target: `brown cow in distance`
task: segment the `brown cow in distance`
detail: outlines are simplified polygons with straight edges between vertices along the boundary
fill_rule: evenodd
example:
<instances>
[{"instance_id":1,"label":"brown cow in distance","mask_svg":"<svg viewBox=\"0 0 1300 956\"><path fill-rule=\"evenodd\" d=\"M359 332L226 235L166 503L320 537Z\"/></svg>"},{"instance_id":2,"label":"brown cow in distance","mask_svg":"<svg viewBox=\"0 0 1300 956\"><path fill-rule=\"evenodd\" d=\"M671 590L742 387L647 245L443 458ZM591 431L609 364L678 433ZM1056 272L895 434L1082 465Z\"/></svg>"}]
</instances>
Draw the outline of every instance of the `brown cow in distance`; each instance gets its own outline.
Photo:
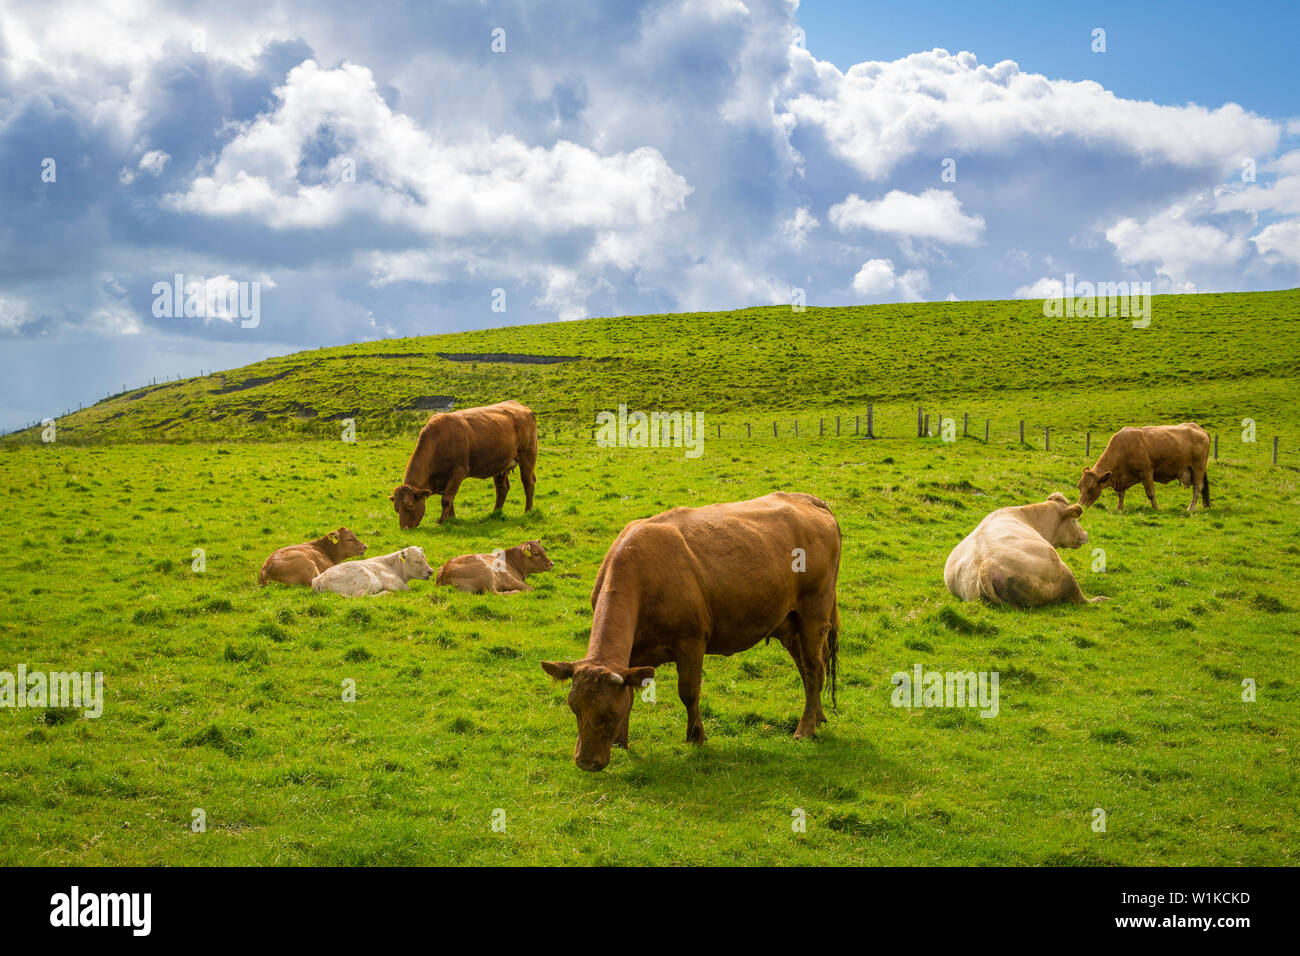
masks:
<instances>
[{"instance_id":1,"label":"brown cow in distance","mask_svg":"<svg viewBox=\"0 0 1300 956\"><path fill-rule=\"evenodd\" d=\"M489 406L469 408L432 416L419 435L417 446L408 463L403 481L390 496L403 531L416 528L425 515L425 498L437 494L442 498L438 525L454 515L454 499L464 478L493 478L496 489L495 512L503 508L510 485L508 473L518 465L525 494L527 511L532 509L538 444L536 420L531 410L517 401L509 400Z\"/></svg>"},{"instance_id":2,"label":"brown cow in distance","mask_svg":"<svg viewBox=\"0 0 1300 956\"><path fill-rule=\"evenodd\" d=\"M579 723L574 760L583 770L598 771L607 766L613 744L627 748L630 713L635 693L663 662L676 662L678 694L687 711L687 742L703 743L705 735L698 705L705 654L728 656L749 649L765 638L776 637L793 657L805 688L805 706L794 737L811 738L825 718L820 699L828 669L834 705L839 626L836 589L841 547L840 527L826 504L812 495L778 492L747 501L672 510L627 524L604 557L592 594L594 618L586 656L577 662L543 661L540 666L554 678L574 681L567 700Z\"/></svg>"},{"instance_id":3,"label":"brown cow in distance","mask_svg":"<svg viewBox=\"0 0 1300 956\"><path fill-rule=\"evenodd\" d=\"M459 556L444 563L437 573L436 584L450 585L469 593L494 593L511 594L534 589L525 581L529 574L551 570L554 566L540 541L533 540L510 548L489 553Z\"/></svg>"},{"instance_id":4,"label":"brown cow in distance","mask_svg":"<svg viewBox=\"0 0 1300 956\"><path fill-rule=\"evenodd\" d=\"M1187 511L1194 512L1198 493L1205 507L1211 507L1207 471L1210 442L1208 434L1196 422L1171 426L1125 427L1111 437L1101 456L1092 468L1084 468L1078 484L1079 504L1088 507L1096 501L1104 488L1109 487L1117 492L1119 510L1123 510L1125 490L1134 485L1142 484L1153 510L1157 510L1154 484L1177 480L1193 490Z\"/></svg>"},{"instance_id":5,"label":"brown cow in distance","mask_svg":"<svg viewBox=\"0 0 1300 956\"><path fill-rule=\"evenodd\" d=\"M262 586L272 581L288 584L310 586L313 578L333 566L349 558L363 555L367 547L347 527L341 527L335 531L309 542L278 549L267 558L259 572L259 582Z\"/></svg>"}]
</instances>

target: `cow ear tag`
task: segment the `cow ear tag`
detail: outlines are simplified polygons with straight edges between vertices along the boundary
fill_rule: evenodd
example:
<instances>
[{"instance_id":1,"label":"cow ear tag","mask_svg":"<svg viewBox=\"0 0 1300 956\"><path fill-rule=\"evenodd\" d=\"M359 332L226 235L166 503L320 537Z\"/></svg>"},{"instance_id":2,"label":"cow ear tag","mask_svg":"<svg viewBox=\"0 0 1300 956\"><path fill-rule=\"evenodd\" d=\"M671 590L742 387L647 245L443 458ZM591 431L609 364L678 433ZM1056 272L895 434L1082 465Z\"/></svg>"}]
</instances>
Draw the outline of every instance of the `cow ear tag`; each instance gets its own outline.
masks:
<instances>
[{"instance_id":1,"label":"cow ear tag","mask_svg":"<svg viewBox=\"0 0 1300 956\"><path fill-rule=\"evenodd\" d=\"M406 562L406 557L404 553L402 553L400 557L401 558L401 562L404 563Z\"/></svg>"},{"instance_id":2,"label":"cow ear tag","mask_svg":"<svg viewBox=\"0 0 1300 956\"><path fill-rule=\"evenodd\" d=\"M338 543L339 537L337 533L332 532L328 535L332 543Z\"/></svg>"}]
</instances>

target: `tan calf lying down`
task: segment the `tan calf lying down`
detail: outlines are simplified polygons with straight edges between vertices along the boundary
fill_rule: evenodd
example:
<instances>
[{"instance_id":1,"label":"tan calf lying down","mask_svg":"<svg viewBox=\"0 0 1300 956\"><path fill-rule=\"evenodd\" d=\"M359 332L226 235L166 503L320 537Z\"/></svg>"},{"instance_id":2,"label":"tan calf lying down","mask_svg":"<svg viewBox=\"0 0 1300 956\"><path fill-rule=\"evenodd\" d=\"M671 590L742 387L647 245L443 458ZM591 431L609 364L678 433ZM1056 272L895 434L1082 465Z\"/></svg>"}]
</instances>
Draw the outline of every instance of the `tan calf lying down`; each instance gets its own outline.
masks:
<instances>
[{"instance_id":1,"label":"tan calf lying down","mask_svg":"<svg viewBox=\"0 0 1300 956\"><path fill-rule=\"evenodd\" d=\"M349 558L364 554L366 547L348 528L341 528L313 541L278 549L267 558L259 572L259 583L265 585L272 581L296 585L310 585L315 577L327 569Z\"/></svg>"},{"instance_id":2,"label":"tan calf lying down","mask_svg":"<svg viewBox=\"0 0 1300 956\"><path fill-rule=\"evenodd\" d=\"M948 556L943 575L950 592L966 601L983 600L1023 608L1061 602L1084 603L1108 600L1104 597L1086 598L1073 574L1056 552L1057 547L1080 548L1089 538L1076 520L1083 510L1079 504L1071 505L1061 493L1053 493L1045 503L1003 508L989 514Z\"/></svg>"},{"instance_id":3,"label":"tan calf lying down","mask_svg":"<svg viewBox=\"0 0 1300 956\"><path fill-rule=\"evenodd\" d=\"M499 550L490 554L478 554L456 557L445 563L438 571L436 583L454 586L463 591L473 593L493 592L507 594L533 590L525 581L528 574L553 569L553 563L547 556L540 541L533 540L503 551Z\"/></svg>"},{"instance_id":4,"label":"tan calf lying down","mask_svg":"<svg viewBox=\"0 0 1300 956\"><path fill-rule=\"evenodd\" d=\"M413 546L384 556L339 564L327 569L311 582L314 592L332 591L347 597L374 595L388 591L405 591L410 589L406 582L411 579L428 579L432 574L422 548Z\"/></svg>"}]
</instances>

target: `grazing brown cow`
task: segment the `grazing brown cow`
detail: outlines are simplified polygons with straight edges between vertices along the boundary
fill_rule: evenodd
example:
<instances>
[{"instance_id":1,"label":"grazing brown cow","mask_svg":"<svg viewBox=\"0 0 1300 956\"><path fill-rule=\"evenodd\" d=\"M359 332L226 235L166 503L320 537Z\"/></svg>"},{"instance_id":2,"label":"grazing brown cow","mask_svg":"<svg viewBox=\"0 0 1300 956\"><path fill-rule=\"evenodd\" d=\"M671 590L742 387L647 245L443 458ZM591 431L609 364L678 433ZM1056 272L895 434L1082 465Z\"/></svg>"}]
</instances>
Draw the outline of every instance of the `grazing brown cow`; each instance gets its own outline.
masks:
<instances>
[{"instance_id":1,"label":"grazing brown cow","mask_svg":"<svg viewBox=\"0 0 1300 956\"><path fill-rule=\"evenodd\" d=\"M702 743L706 734L698 711L704 655L729 655L749 649L768 636L779 639L795 661L805 688L805 706L794 737L811 738L825 718L820 699L828 669L834 705L839 623L835 596L842 539L838 525L826 504L812 495L778 492L748 501L675 509L627 524L605 556L592 593L594 616L587 656L574 662L542 661L541 666L552 678L573 680L568 702L578 721L578 737L574 758L580 768L596 772L607 765L613 743L627 748L630 713L636 689L655 674L655 665L676 661L678 694L687 711L687 742Z\"/></svg>"},{"instance_id":2,"label":"grazing brown cow","mask_svg":"<svg viewBox=\"0 0 1300 956\"><path fill-rule=\"evenodd\" d=\"M1109 599L1102 597L1086 598L1073 574L1054 549L1059 547L1078 548L1087 542L1088 536L1077 521L1083 510L1080 504L1070 504L1064 495L1054 492L1045 502L996 510L985 517L951 552L944 567L944 580L950 592L965 601L981 600L1024 608L1056 603L1094 603Z\"/></svg>"},{"instance_id":3,"label":"grazing brown cow","mask_svg":"<svg viewBox=\"0 0 1300 956\"><path fill-rule=\"evenodd\" d=\"M348 558L365 554L366 546L348 528L341 528L313 541L278 549L267 558L260 570L258 579L261 586L273 581L289 584L309 586L317 575Z\"/></svg>"},{"instance_id":4,"label":"grazing brown cow","mask_svg":"<svg viewBox=\"0 0 1300 956\"><path fill-rule=\"evenodd\" d=\"M1092 468L1084 468L1078 484L1080 504L1087 508L1096 501L1106 486L1117 491L1119 510L1123 510L1125 490L1134 485L1142 484L1153 510L1157 510L1154 482L1166 483L1175 479L1193 490L1187 511L1194 512L1198 493L1207 508L1211 505L1207 470L1210 442L1208 434L1197 423L1184 423L1176 426L1125 427L1111 437L1101 456Z\"/></svg>"},{"instance_id":5,"label":"grazing brown cow","mask_svg":"<svg viewBox=\"0 0 1300 956\"><path fill-rule=\"evenodd\" d=\"M533 540L511 548L490 553L461 556L447 561L438 571L436 581L438 585L451 585L470 593L484 593L491 592L509 594L534 590L525 580L530 573L552 570L553 566L540 541Z\"/></svg>"},{"instance_id":6,"label":"grazing brown cow","mask_svg":"<svg viewBox=\"0 0 1300 956\"><path fill-rule=\"evenodd\" d=\"M502 510L510 484L509 473L518 464L526 498L526 512L532 508L538 443L536 420L531 410L517 401L509 400L489 406L470 408L434 415L421 431L416 448L408 463L403 481L390 496L399 517L399 528L407 530L418 526L425 515L425 498L436 493L442 497L439 524L454 516L454 499L464 478L493 478L496 489L495 511Z\"/></svg>"}]
</instances>

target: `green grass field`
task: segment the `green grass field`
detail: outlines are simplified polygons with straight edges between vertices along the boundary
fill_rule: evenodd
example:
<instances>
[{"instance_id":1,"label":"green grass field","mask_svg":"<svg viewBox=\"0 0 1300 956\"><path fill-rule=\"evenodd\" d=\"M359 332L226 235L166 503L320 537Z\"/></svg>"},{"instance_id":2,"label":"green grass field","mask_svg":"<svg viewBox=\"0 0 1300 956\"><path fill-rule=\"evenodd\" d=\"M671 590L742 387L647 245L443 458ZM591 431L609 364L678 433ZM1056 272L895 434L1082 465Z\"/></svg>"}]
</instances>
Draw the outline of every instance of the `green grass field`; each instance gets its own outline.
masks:
<instances>
[{"instance_id":1,"label":"green grass field","mask_svg":"<svg viewBox=\"0 0 1300 956\"><path fill-rule=\"evenodd\" d=\"M1150 330L1056 328L1024 302L913 306L591 321L325 350L369 359L303 355L115 399L61 421L57 443L21 433L0 445L6 534L0 536L0 670L103 671L106 704L99 720L55 710L0 708L0 864L1296 864L1298 860L1300 591L1298 293L1157 298ZM840 707L815 742L792 740L803 697L795 667L778 643L706 662L702 704L708 743L689 746L671 664L659 669L656 704L635 704L630 746L597 775L573 766L574 718L538 660L582 657L590 628L589 590L604 552L626 521L673 507L747 498L778 489L810 491L827 500L842 525ZM1220 433L1220 461L1210 463L1213 509L1188 516L1183 488L1161 485L1154 514L1135 490L1123 515L1109 494L1082 519L1092 541L1063 555L1088 594L1110 595L1108 604L1021 612L956 602L941 581L947 551L991 509L1073 492L1090 429L1094 454L1120 424L1189 419ZM455 395L463 405L513 396L537 407L543 428L536 509L524 517L518 480L503 515L490 516L491 482L466 482L452 524L400 532L389 502L423 415L391 409L421 395ZM557 566L521 596L472 596L416 581L410 593L358 600L254 583L268 552L345 524L378 554L419 543L435 566L452 556L541 538ZM705 451L598 448L588 437L592 413L618 404L706 413ZM891 707L891 675L919 664L928 670L1000 672L1000 713ZM505 351L594 357L547 366L377 358L378 352ZM915 438L916 404L940 414L993 419L993 440ZM1053 427L1051 451L1015 439L1019 419ZM873 402L881 441L850 434L849 420ZM343 443L329 415L356 410L358 442ZM276 373L297 370L265 385L213 395L218 385ZM817 437L817 421L840 414L843 434ZM1258 442L1241 442L1241 418L1257 421ZM193 548L205 549L206 571L191 570ZM1282 435L1280 465L1270 464L1272 435ZM206 833L191 830L193 810L206 813ZM1093 548L1105 549L1106 571L1093 571ZM1093 831L1094 809L1106 811L1106 832ZM794 811L806 813L806 833L792 832Z\"/></svg>"}]
</instances>

